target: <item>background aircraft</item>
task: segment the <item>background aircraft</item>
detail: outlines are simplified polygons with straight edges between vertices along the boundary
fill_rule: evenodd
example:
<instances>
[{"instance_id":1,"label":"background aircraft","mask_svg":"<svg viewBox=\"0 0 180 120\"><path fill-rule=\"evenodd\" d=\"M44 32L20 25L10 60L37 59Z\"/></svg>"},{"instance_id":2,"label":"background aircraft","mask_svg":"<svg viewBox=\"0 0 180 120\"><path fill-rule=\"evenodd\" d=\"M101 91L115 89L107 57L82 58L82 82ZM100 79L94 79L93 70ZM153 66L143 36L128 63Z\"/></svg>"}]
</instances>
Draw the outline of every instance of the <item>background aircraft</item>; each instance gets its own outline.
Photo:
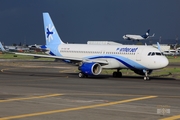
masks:
<instances>
[{"instance_id":1,"label":"background aircraft","mask_svg":"<svg viewBox=\"0 0 180 120\"><path fill-rule=\"evenodd\" d=\"M161 52L165 55L170 56L175 56L179 55L179 52L176 50L169 50Z\"/></svg>"},{"instance_id":2,"label":"background aircraft","mask_svg":"<svg viewBox=\"0 0 180 120\"><path fill-rule=\"evenodd\" d=\"M150 37L154 37L155 34L154 34L151 36L149 36L150 29L148 29L146 33L143 35L137 35L127 34L122 37L126 40L138 40L136 41L147 39Z\"/></svg>"},{"instance_id":3,"label":"background aircraft","mask_svg":"<svg viewBox=\"0 0 180 120\"><path fill-rule=\"evenodd\" d=\"M29 49L28 47L20 46L3 46L1 42L0 43L0 47L3 52L22 52L30 50Z\"/></svg>"},{"instance_id":4,"label":"background aircraft","mask_svg":"<svg viewBox=\"0 0 180 120\"><path fill-rule=\"evenodd\" d=\"M167 58L161 54L161 53L158 49L151 46L128 45L105 45L83 44L65 44L61 39L58 34L56 29L48 13L43 13L44 26L46 42L46 45L43 47L49 49L49 54L51 55L30 54L24 53L15 53L17 54L24 55L28 55L38 57L44 57L60 59L66 62L71 63L78 65L78 69L80 70L79 75L80 79L82 77L94 76L99 75L102 71L102 69L115 69L118 71L113 72L113 77L121 77L122 73L119 71L122 69L130 69L136 73L140 75L144 75L145 80L149 79L148 75L152 73L153 70L160 69L166 67L169 63Z\"/></svg>"},{"instance_id":5,"label":"background aircraft","mask_svg":"<svg viewBox=\"0 0 180 120\"><path fill-rule=\"evenodd\" d=\"M177 44L174 45L174 49L170 49L170 48L165 50L159 47L160 46L158 42L158 45L153 47L158 47L159 50L166 56L179 56L180 54L180 48L176 48L177 46Z\"/></svg>"},{"instance_id":6,"label":"background aircraft","mask_svg":"<svg viewBox=\"0 0 180 120\"><path fill-rule=\"evenodd\" d=\"M41 52L45 52L43 53L49 54L49 49L48 49L43 45L39 45L35 44L33 45L29 45L28 47L30 51Z\"/></svg>"}]
</instances>

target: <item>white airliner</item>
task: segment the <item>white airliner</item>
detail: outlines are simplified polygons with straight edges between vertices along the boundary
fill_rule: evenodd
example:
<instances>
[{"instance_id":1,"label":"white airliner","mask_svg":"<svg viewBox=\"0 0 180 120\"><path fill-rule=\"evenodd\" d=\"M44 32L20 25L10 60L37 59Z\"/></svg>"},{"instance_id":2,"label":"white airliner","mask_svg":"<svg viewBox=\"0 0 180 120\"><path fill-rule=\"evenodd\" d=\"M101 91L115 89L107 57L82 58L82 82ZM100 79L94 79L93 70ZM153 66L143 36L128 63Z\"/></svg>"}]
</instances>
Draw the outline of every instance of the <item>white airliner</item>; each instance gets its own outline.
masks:
<instances>
[{"instance_id":1,"label":"white airliner","mask_svg":"<svg viewBox=\"0 0 180 120\"><path fill-rule=\"evenodd\" d=\"M3 46L1 42L0 43L0 47L1 51L6 52L22 52L30 50L29 49L29 48L21 46Z\"/></svg>"},{"instance_id":2,"label":"white airliner","mask_svg":"<svg viewBox=\"0 0 180 120\"><path fill-rule=\"evenodd\" d=\"M116 77L121 77L122 75L123 74L119 71L122 69L130 69L136 73L140 75L144 75L144 79L147 80L149 79L148 75L154 70L163 68L167 66L169 62L167 58L161 54L161 52L156 48L149 46L126 45L106 45L84 44L66 44L61 40L51 19L48 13L43 13L44 27L45 32L46 44L43 48L45 49L49 49L49 55L30 54L22 53L15 53L17 54L34 56L41 57L45 57L52 58L61 59L66 62L71 63L78 65L78 69L80 70L79 75L80 78L84 77L93 76L99 75L102 71L102 69L115 69L118 71L113 72L113 76Z\"/></svg>"},{"instance_id":3,"label":"white airliner","mask_svg":"<svg viewBox=\"0 0 180 120\"><path fill-rule=\"evenodd\" d=\"M176 49L177 43L174 47L174 49L164 50L159 47L160 46L158 42L157 46L158 44L158 49L166 56L179 56L180 54L179 50L178 49L177 47Z\"/></svg>"},{"instance_id":4,"label":"white airliner","mask_svg":"<svg viewBox=\"0 0 180 120\"><path fill-rule=\"evenodd\" d=\"M136 41L147 39L150 37L154 37L155 34L154 34L151 36L149 36L150 29L148 29L146 33L143 35L137 35L127 34L122 37L126 40L138 40Z\"/></svg>"},{"instance_id":5,"label":"white airliner","mask_svg":"<svg viewBox=\"0 0 180 120\"><path fill-rule=\"evenodd\" d=\"M168 50L161 52L165 55L170 56L175 56L179 55L179 54L178 50Z\"/></svg>"}]
</instances>

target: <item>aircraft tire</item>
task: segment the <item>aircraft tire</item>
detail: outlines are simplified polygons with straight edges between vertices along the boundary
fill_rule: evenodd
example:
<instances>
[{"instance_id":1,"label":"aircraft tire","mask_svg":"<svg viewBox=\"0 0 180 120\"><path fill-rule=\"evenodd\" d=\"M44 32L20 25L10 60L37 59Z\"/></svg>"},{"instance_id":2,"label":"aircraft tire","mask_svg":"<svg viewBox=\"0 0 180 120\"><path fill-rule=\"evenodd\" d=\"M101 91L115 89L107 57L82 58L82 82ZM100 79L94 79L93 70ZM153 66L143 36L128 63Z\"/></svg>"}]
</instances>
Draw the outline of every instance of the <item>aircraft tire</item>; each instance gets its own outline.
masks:
<instances>
[{"instance_id":1,"label":"aircraft tire","mask_svg":"<svg viewBox=\"0 0 180 120\"><path fill-rule=\"evenodd\" d=\"M122 77L122 73L120 72L118 72L118 77Z\"/></svg>"},{"instance_id":2,"label":"aircraft tire","mask_svg":"<svg viewBox=\"0 0 180 120\"><path fill-rule=\"evenodd\" d=\"M81 72L80 71L78 75L79 77L80 78L84 78L86 76Z\"/></svg>"},{"instance_id":3,"label":"aircraft tire","mask_svg":"<svg viewBox=\"0 0 180 120\"><path fill-rule=\"evenodd\" d=\"M113 77L122 77L122 73L120 72L113 72Z\"/></svg>"},{"instance_id":4,"label":"aircraft tire","mask_svg":"<svg viewBox=\"0 0 180 120\"><path fill-rule=\"evenodd\" d=\"M113 72L113 77L117 77L118 76L117 72Z\"/></svg>"},{"instance_id":5,"label":"aircraft tire","mask_svg":"<svg viewBox=\"0 0 180 120\"><path fill-rule=\"evenodd\" d=\"M148 77L144 77L145 82L146 80L150 80L150 78Z\"/></svg>"}]
</instances>

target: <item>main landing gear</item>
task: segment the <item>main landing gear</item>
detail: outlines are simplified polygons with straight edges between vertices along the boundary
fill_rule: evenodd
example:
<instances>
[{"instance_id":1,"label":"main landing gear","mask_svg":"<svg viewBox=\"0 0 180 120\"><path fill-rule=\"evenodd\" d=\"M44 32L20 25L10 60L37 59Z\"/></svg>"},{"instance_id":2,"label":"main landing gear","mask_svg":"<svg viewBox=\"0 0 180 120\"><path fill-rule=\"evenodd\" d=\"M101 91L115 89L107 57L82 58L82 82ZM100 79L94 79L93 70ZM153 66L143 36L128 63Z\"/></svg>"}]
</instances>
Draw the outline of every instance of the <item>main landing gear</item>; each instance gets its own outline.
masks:
<instances>
[{"instance_id":1,"label":"main landing gear","mask_svg":"<svg viewBox=\"0 0 180 120\"><path fill-rule=\"evenodd\" d=\"M113 72L113 77L122 77L122 74L119 70L121 69L117 69L117 72Z\"/></svg>"},{"instance_id":2,"label":"main landing gear","mask_svg":"<svg viewBox=\"0 0 180 120\"><path fill-rule=\"evenodd\" d=\"M87 78L89 76L81 72L79 72L79 75L78 73L79 78Z\"/></svg>"}]
</instances>

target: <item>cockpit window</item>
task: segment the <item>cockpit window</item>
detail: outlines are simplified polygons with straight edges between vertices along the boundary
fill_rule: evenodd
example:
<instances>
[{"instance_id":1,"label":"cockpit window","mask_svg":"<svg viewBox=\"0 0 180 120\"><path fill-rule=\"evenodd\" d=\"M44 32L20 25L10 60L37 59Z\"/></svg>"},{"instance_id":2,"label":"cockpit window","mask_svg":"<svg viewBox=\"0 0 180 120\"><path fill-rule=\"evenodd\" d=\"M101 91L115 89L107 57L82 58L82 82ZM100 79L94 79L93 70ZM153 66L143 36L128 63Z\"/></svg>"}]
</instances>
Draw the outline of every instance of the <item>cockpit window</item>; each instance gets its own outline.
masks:
<instances>
[{"instance_id":1,"label":"cockpit window","mask_svg":"<svg viewBox=\"0 0 180 120\"><path fill-rule=\"evenodd\" d=\"M152 56L156 55L155 54L154 51L151 55Z\"/></svg>"},{"instance_id":2,"label":"cockpit window","mask_svg":"<svg viewBox=\"0 0 180 120\"><path fill-rule=\"evenodd\" d=\"M156 55L161 56L161 53L157 52L156 51Z\"/></svg>"},{"instance_id":3,"label":"cockpit window","mask_svg":"<svg viewBox=\"0 0 180 120\"><path fill-rule=\"evenodd\" d=\"M151 54L151 52L149 52L148 55L149 57Z\"/></svg>"},{"instance_id":4,"label":"cockpit window","mask_svg":"<svg viewBox=\"0 0 180 120\"><path fill-rule=\"evenodd\" d=\"M154 55L160 56L164 56L164 54L160 52L150 52L149 51L148 56L156 56Z\"/></svg>"}]
</instances>

